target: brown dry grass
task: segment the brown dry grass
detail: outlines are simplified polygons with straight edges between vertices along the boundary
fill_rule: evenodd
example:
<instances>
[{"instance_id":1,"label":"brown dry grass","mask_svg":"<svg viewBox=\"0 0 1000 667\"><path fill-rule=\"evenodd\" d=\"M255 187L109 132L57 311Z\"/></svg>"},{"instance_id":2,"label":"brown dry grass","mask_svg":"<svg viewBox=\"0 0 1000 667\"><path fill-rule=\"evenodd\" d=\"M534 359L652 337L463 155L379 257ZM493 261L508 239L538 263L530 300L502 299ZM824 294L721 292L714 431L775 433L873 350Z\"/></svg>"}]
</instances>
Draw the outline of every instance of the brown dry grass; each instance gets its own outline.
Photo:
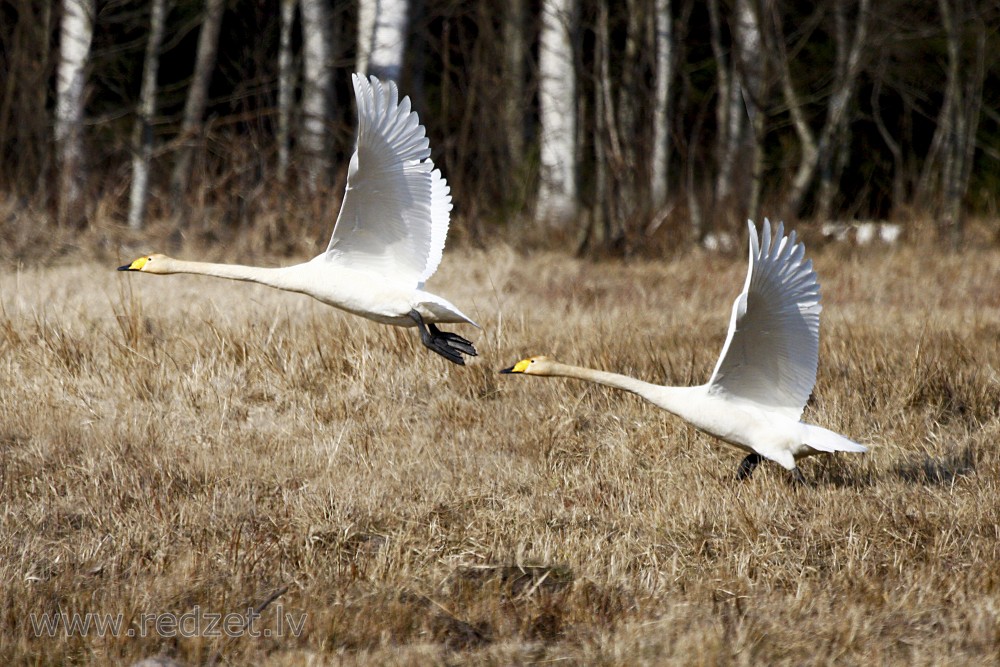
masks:
<instances>
[{"instance_id":1,"label":"brown dry grass","mask_svg":"<svg viewBox=\"0 0 1000 667\"><path fill-rule=\"evenodd\" d=\"M721 345L732 297L743 281L745 258L694 253L669 261L588 263L543 253L526 256L500 248L450 252L432 286L480 319L486 330L475 336L482 356L462 369L424 351L414 335L338 313L304 297L204 278L116 275L113 264L78 263L0 273L0 579L0 663L128 662L159 653L189 664L428 663L752 664L997 662L1000 643L1000 252L994 249L942 255L930 248L812 250L825 292L819 384L806 418L872 445L871 454L806 460L802 468L813 486L796 491L781 470L765 464L747 484L732 481L739 455L631 396L568 381L501 377L495 370L533 352L671 383L703 382ZM270 624L276 611L308 614L301 637L237 638L35 637L29 617L54 611L122 614L127 628L143 613L236 612L269 601L262 618Z\"/></svg>"}]
</instances>

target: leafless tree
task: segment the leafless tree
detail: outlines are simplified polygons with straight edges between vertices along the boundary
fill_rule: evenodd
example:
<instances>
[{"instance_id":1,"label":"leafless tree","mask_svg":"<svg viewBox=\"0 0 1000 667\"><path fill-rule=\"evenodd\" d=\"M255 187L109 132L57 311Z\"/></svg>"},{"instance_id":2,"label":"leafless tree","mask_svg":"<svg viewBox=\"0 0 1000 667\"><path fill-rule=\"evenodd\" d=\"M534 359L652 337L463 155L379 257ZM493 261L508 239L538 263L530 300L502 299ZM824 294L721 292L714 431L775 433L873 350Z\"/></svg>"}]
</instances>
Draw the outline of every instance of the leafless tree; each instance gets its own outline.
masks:
<instances>
[{"instance_id":1,"label":"leafless tree","mask_svg":"<svg viewBox=\"0 0 1000 667\"><path fill-rule=\"evenodd\" d=\"M540 181L536 211L536 218L564 226L577 212L576 93L573 44L572 37L576 11L576 0L544 0L542 7L542 22L539 50L540 163Z\"/></svg>"},{"instance_id":2,"label":"leafless tree","mask_svg":"<svg viewBox=\"0 0 1000 667\"><path fill-rule=\"evenodd\" d=\"M194 71L187 95L182 123L179 148L171 179L171 191L172 205L175 211L179 213L183 206L190 176L193 155L202 131L202 126L212 73L215 65L219 34L225 7L225 0L206 0L205 12L199 35Z\"/></svg>"},{"instance_id":3,"label":"leafless tree","mask_svg":"<svg viewBox=\"0 0 1000 667\"><path fill-rule=\"evenodd\" d=\"M21 188L32 189L39 194L42 201L47 200L48 181L43 177L50 157L48 148L52 142L52 127L47 116L38 112L48 106L50 68L53 56L50 46L53 15L53 9L58 10L58 4L50 2L39 3L28 0L17 0L9 3L21 19L5 26L9 32L0 28L0 58L8 68L0 77L0 156L8 146L16 150L17 160L0 158L0 182L14 189Z\"/></svg>"},{"instance_id":4,"label":"leafless tree","mask_svg":"<svg viewBox=\"0 0 1000 667\"><path fill-rule=\"evenodd\" d=\"M847 120L849 106L862 65L861 58L867 39L870 0L858 0L854 30L848 42L845 20L838 19L835 34L838 65L834 67L832 88L829 94L824 122L818 134L814 132L804 112L804 103L797 90L791 73L789 56L781 18L776 5L772 4L772 23L775 33L774 55L783 93L800 145L799 163L783 207L786 215L797 215L820 165L828 163L838 148L837 141L843 134L842 130ZM839 0L834 0L835 14L844 10Z\"/></svg>"},{"instance_id":5,"label":"leafless tree","mask_svg":"<svg viewBox=\"0 0 1000 667\"><path fill-rule=\"evenodd\" d=\"M964 0L938 0L946 42L947 61L945 90L936 129L918 187L918 192L927 207L938 212L942 231L948 233L953 244L957 245L962 239L962 201L967 191L975 149L985 75L986 29L982 21ZM972 34L972 54L965 54L964 36L967 30Z\"/></svg>"},{"instance_id":6,"label":"leafless tree","mask_svg":"<svg viewBox=\"0 0 1000 667\"><path fill-rule=\"evenodd\" d=\"M139 230L143 227L149 187L149 174L153 148L153 138L152 120L155 113L157 92L157 76L159 64L159 52L163 37L166 14L166 0L152 0L150 23L150 31L144 58L142 83L132 144L133 158L128 223L130 228Z\"/></svg>"},{"instance_id":7,"label":"leafless tree","mask_svg":"<svg viewBox=\"0 0 1000 667\"><path fill-rule=\"evenodd\" d=\"M633 176L625 170L625 159L615 107L610 70L609 0L599 0L595 30L595 51L593 65L593 78L595 89L593 132L594 160L594 196L593 203L578 249L578 253L589 247L606 247L621 240L623 233L622 223L623 219L622 202L625 197L626 181Z\"/></svg>"},{"instance_id":8,"label":"leafless tree","mask_svg":"<svg viewBox=\"0 0 1000 667\"><path fill-rule=\"evenodd\" d=\"M875 69L871 97L872 117L880 136L892 155L893 163L892 187L891 194L893 207L900 207L906 199L906 169L904 152L901 139L894 135L892 130L888 127L883 114L881 99L887 65L883 57Z\"/></svg>"},{"instance_id":9,"label":"leafless tree","mask_svg":"<svg viewBox=\"0 0 1000 667\"><path fill-rule=\"evenodd\" d=\"M733 59L743 105L742 113L749 118L750 135L743 145L749 145L750 159L750 175L749 192L745 202L741 201L740 218L758 219L764 168L765 113L763 107L767 94L767 79L765 70L767 59L764 49L758 3L747 0L736 0L734 14L733 40L735 55ZM742 226L742 219L737 223Z\"/></svg>"},{"instance_id":10,"label":"leafless tree","mask_svg":"<svg viewBox=\"0 0 1000 667\"><path fill-rule=\"evenodd\" d=\"M357 70L386 79L398 81L402 70L409 6L409 0L360 0L358 4L358 35Z\"/></svg>"},{"instance_id":11,"label":"leafless tree","mask_svg":"<svg viewBox=\"0 0 1000 667\"><path fill-rule=\"evenodd\" d=\"M662 209L666 204L669 193L670 125L670 104L674 74L674 40L672 26L672 0L655 0L655 50L656 54L652 152L651 161L651 202L654 209Z\"/></svg>"},{"instance_id":12,"label":"leafless tree","mask_svg":"<svg viewBox=\"0 0 1000 667\"><path fill-rule=\"evenodd\" d=\"M709 0L707 4L710 18L710 40L715 62L717 86L716 123L716 169L712 211L729 199L739 146L743 143L746 113L739 78L735 73L734 50L725 48L723 41L719 0Z\"/></svg>"},{"instance_id":13,"label":"leafless tree","mask_svg":"<svg viewBox=\"0 0 1000 667\"><path fill-rule=\"evenodd\" d=\"M504 86L506 90L503 112L504 116L507 162L514 174L521 174L525 153L525 132L526 110L525 79L526 65L525 61L526 41L526 0L508 0L505 5L503 21Z\"/></svg>"},{"instance_id":14,"label":"leafless tree","mask_svg":"<svg viewBox=\"0 0 1000 667\"><path fill-rule=\"evenodd\" d=\"M82 192L85 170L82 147L85 97L85 86L96 11L94 0L63 0L63 14L60 33L60 60L58 68L55 137L59 159L60 182L61 186L58 207L58 218L60 225L80 226L85 220Z\"/></svg>"},{"instance_id":15,"label":"leafless tree","mask_svg":"<svg viewBox=\"0 0 1000 667\"><path fill-rule=\"evenodd\" d=\"M295 11L299 0L280 0L280 24L278 80L278 109L277 144L278 159L277 172L280 183L286 183L290 159L292 113L296 80L292 49L292 40Z\"/></svg>"},{"instance_id":16,"label":"leafless tree","mask_svg":"<svg viewBox=\"0 0 1000 667\"><path fill-rule=\"evenodd\" d=\"M310 189L315 190L326 183L329 175L328 137L327 126L331 93L331 78L330 56L332 44L329 12L325 0L299 0L303 35L303 70L302 125L298 144L304 154L306 177Z\"/></svg>"}]
</instances>

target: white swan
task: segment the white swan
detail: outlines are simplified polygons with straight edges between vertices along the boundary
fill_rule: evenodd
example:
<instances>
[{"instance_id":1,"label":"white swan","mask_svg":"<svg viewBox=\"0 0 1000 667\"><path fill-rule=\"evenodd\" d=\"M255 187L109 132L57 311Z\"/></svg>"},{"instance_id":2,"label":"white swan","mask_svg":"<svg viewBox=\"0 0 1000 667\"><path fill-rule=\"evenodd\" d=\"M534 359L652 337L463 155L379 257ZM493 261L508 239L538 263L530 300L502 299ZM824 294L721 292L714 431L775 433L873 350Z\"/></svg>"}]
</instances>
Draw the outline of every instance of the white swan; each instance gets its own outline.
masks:
<instances>
[{"instance_id":1,"label":"white swan","mask_svg":"<svg viewBox=\"0 0 1000 667\"><path fill-rule=\"evenodd\" d=\"M456 334L440 331L433 323L476 323L448 301L423 289L424 283L436 270L441 260L452 206L449 185L430 159L429 142L407 96L399 102L396 84L353 74L359 121L356 147L350 163L343 204L327 250L310 261L287 267L271 268L184 261L157 254L144 255L117 270L159 274L190 273L251 282L309 295L324 303L384 324L419 328L423 345L454 363L464 365L462 354L475 356L477 352L471 342Z\"/></svg>"},{"instance_id":2,"label":"white swan","mask_svg":"<svg viewBox=\"0 0 1000 667\"><path fill-rule=\"evenodd\" d=\"M783 237L783 225L778 224L773 243L770 222L765 220L760 243L755 226L750 222L749 272L743 291L734 302L728 336L709 383L693 387L669 387L648 383L623 375L563 364L543 356L527 358L500 372L575 378L630 391L691 423L695 427L749 453L739 466L737 478L748 478L762 459L771 459L792 472L796 481L803 481L796 459L816 453L842 451L865 452L868 448L825 428L800 422L800 416L814 386L818 361L820 300L819 285L810 260L804 260L804 246L796 241L795 233Z\"/></svg>"}]
</instances>

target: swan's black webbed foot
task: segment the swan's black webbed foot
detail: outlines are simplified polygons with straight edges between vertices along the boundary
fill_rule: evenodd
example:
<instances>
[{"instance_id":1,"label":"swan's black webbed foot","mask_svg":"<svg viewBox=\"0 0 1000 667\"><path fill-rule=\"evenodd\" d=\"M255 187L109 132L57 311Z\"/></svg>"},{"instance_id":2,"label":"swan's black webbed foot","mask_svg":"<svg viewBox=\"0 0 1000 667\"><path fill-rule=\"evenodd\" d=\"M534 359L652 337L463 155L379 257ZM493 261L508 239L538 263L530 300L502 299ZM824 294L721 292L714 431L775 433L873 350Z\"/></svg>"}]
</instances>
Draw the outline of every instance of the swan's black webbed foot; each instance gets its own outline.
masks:
<instances>
[{"instance_id":1,"label":"swan's black webbed foot","mask_svg":"<svg viewBox=\"0 0 1000 667\"><path fill-rule=\"evenodd\" d=\"M447 332L439 330L433 323L429 323L428 327L432 337L444 339L450 347L455 349L462 353L472 356L478 356L478 354L471 341L470 341L459 335L452 332Z\"/></svg>"},{"instance_id":2,"label":"swan's black webbed foot","mask_svg":"<svg viewBox=\"0 0 1000 667\"><path fill-rule=\"evenodd\" d=\"M462 354L473 356L478 356L477 352L470 341L454 333L441 331L433 323L426 325L418 312L414 309L410 311L409 315L416 323L420 333L422 343L431 350L452 362L461 365L465 364Z\"/></svg>"},{"instance_id":3,"label":"swan's black webbed foot","mask_svg":"<svg viewBox=\"0 0 1000 667\"><path fill-rule=\"evenodd\" d=\"M739 466L736 474L736 478L739 482L750 478L754 470L765 458L756 453L751 453L743 459Z\"/></svg>"},{"instance_id":4,"label":"swan's black webbed foot","mask_svg":"<svg viewBox=\"0 0 1000 667\"><path fill-rule=\"evenodd\" d=\"M794 467L790 472L793 485L797 487L804 487L808 485L801 471L798 467Z\"/></svg>"}]
</instances>

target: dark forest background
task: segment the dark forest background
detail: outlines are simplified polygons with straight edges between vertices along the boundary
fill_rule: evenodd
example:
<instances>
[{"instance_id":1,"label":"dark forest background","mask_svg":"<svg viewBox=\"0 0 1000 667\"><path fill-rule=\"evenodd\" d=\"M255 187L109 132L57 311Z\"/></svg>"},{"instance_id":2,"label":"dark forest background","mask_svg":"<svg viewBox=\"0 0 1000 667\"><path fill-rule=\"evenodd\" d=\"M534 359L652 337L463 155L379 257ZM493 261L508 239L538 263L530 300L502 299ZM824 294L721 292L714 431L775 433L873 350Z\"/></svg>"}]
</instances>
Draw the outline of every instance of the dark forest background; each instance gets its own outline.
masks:
<instances>
[{"instance_id":1,"label":"dark forest background","mask_svg":"<svg viewBox=\"0 0 1000 667\"><path fill-rule=\"evenodd\" d=\"M539 42L546 2L410 0L399 81L401 92L411 97L430 138L433 157L451 183L455 204L452 226L467 238L487 239L515 227L571 239L580 251L638 252L658 236L701 241L715 230L737 230L752 216L823 222L860 220L927 221L958 244L967 219L996 220L1000 187L1000 6L972 0L789 3L728 1L578 0L567 21L575 96L575 215L555 222L538 212L541 136ZM181 129L207 3L179 0L166 4L154 109L147 132L151 147L149 196L140 222L169 220L178 229L218 234L262 223L322 239L335 212L356 129L350 77L357 64L358 2L325 2L329 32L328 157L318 180L302 178L303 159L293 130L289 171L279 175L277 146L281 15L279 0L226 0L202 123L195 137ZM69 212L59 206L67 188L53 129L64 2L2 1L0 7L0 187L7 225L63 229L125 223L137 147L135 135L153 2L98 0L84 89L82 161L73 169L82 193ZM805 146L781 72L789 73L801 118L819 141L843 77L838 75L843 35L854 36L860 23L866 26L858 64L848 85L843 123L830 131L818 169L800 193L794 189ZM657 11L669 11L671 81L667 114L657 118L652 104L657 78ZM734 151L725 151L726 81L739 80L746 118ZM664 194L651 196L651 148L657 123L665 123L670 153ZM171 193L171 178L181 146L193 147L189 178L181 192ZM752 11L759 29L756 47L741 41L735 18L740 7ZM294 17L291 48L296 72L303 66L302 13ZM297 76L294 103L302 101L302 74ZM510 40L512 15L519 39Z\"/></svg>"}]
</instances>

